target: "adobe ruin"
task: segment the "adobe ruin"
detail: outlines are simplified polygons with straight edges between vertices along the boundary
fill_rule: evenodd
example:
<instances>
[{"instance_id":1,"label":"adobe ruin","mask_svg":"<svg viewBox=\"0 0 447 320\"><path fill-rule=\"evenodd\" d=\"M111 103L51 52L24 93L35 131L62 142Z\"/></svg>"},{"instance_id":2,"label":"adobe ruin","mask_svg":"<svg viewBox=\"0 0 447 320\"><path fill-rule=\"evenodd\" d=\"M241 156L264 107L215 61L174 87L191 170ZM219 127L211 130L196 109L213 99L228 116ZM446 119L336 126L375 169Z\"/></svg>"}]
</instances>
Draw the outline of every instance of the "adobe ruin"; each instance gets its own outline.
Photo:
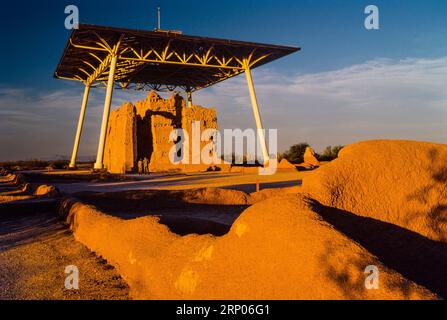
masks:
<instances>
[{"instance_id":1,"label":"adobe ruin","mask_svg":"<svg viewBox=\"0 0 447 320\"><path fill-rule=\"evenodd\" d=\"M190 134L194 121L199 121L201 130L212 129L218 129L216 109L209 109L197 106L186 107L185 99L175 92L169 99L162 99L155 91L151 91L145 100L134 103L125 103L119 108L111 112L108 125L104 159L105 168L111 173L138 172L138 160L149 159L149 172L167 172L171 171L192 172L206 171L214 168L208 165L198 164L173 164L170 160L169 153L176 142L170 141L170 133L176 129L183 129ZM205 147L210 141L200 141L200 149ZM193 150L189 150L190 155ZM189 140L193 139L190 135Z\"/></svg>"}]
</instances>

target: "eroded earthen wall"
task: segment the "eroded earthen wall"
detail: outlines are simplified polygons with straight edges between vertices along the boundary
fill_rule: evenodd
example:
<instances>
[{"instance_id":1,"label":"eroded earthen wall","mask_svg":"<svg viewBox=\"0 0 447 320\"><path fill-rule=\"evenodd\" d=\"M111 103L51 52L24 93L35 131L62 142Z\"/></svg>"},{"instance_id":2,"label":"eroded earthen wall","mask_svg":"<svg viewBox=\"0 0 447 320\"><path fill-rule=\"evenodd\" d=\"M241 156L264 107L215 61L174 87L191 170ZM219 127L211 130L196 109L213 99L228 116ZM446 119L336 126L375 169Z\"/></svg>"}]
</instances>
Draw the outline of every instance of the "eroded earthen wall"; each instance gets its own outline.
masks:
<instances>
[{"instance_id":1,"label":"eroded earthen wall","mask_svg":"<svg viewBox=\"0 0 447 320\"><path fill-rule=\"evenodd\" d=\"M182 171L204 171L211 166L203 164L191 163L193 150L192 145L192 125L194 121L200 122L200 134L207 129L217 129L217 117L215 109L208 109L198 106L187 108L184 100L179 94L174 94L168 99L161 98L157 93L152 91L145 100L137 102L134 107L131 103L126 103L117 110L112 111L109 122L105 153L105 164L109 172L116 173L123 172L124 166L128 172L138 170L137 162L147 158L150 162L149 168L151 172ZM183 129L187 132L189 139L189 158L191 165L183 164L177 165L172 163L169 156L175 142L170 141L170 133L176 129ZM204 146L209 144L209 141L201 141L199 149L202 150Z\"/></svg>"},{"instance_id":2,"label":"eroded earthen wall","mask_svg":"<svg viewBox=\"0 0 447 320\"><path fill-rule=\"evenodd\" d=\"M134 171L137 157L137 149L135 144L137 131L135 126L137 125L135 107L130 103L126 103L118 109L111 112L109 119L105 149L104 158L104 163L109 172L120 173Z\"/></svg>"}]
</instances>

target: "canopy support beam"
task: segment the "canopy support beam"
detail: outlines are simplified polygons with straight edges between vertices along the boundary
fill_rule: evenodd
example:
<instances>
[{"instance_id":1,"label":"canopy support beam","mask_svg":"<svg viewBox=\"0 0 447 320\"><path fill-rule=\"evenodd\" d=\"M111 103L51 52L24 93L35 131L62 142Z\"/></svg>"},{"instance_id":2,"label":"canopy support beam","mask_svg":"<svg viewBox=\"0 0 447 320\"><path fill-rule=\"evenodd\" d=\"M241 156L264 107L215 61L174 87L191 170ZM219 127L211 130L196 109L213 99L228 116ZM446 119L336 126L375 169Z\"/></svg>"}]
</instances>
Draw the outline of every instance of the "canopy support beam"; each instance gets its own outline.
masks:
<instances>
[{"instance_id":1,"label":"canopy support beam","mask_svg":"<svg viewBox=\"0 0 447 320\"><path fill-rule=\"evenodd\" d=\"M84 122L86 109L88 102L89 95L90 89L90 85L86 85L85 88L82 103L77 129L71 160L69 166L69 168L73 169L76 168L76 164L79 147L81 137L83 128L83 124Z\"/></svg>"},{"instance_id":2,"label":"canopy support beam","mask_svg":"<svg viewBox=\"0 0 447 320\"><path fill-rule=\"evenodd\" d=\"M105 101L104 106L102 122L96 162L93 168L97 170L101 170L105 167L103 163L105 146L108 123L109 118L112 99L115 76L116 67L118 56L114 54L111 59L110 67L107 86Z\"/></svg>"},{"instance_id":3,"label":"canopy support beam","mask_svg":"<svg viewBox=\"0 0 447 320\"><path fill-rule=\"evenodd\" d=\"M250 67L247 62L245 65L245 73L249 90L251 101L254 117L256 122L259 141L262 151L263 158L264 162L263 161L264 166L267 165L270 159L269 153L267 147L265 135L261 117L260 115L258 103L255 90Z\"/></svg>"}]
</instances>

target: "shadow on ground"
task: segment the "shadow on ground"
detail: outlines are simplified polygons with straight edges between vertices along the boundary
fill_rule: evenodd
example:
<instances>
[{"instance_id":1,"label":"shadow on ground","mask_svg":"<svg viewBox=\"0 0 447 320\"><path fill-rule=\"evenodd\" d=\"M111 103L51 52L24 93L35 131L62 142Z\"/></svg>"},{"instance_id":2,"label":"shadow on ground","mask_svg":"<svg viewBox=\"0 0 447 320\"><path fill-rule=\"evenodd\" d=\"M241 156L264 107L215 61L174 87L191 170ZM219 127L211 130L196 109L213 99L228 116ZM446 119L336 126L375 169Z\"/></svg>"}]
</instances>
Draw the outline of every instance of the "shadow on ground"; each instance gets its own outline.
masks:
<instances>
[{"instance_id":1,"label":"shadow on ground","mask_svg":"<svg viewBox=\"0 0 447 320\"><path fill-rule=\"evenodd\" d=\"M217 236L221 236L228 233L233 223L249 205L232 205L193 203L185 199L185 191L151 190L146 190L137 192L133 191L110 193L100 193L84 192L75 194L75 197L85 203L94 206L103 212L122 219L134 219L149 216L154 216L160 218L160 222L168 227L172 232L182 236L190 234L200 234L198 235L211 234Z\"/></svg>"},{"instance_id":2,"label":"shadow on ground","mask_svg":"<svg viewBox=\"0 0 447 320\"><path fill-rule=\"evenodd\" d=\"M447 158L440 155L438 150L434 148L429 151L427 156L429 160L427 165L424 169L431 178L430 183L424 185L406 197L410 201L415 200L425 207L428 211L413 212L409 212L405 222L408 224L420 217L426 217L428 226L435 235L441 240L447 242L447 187L447 169L446 162Z\"/></svg>"},{"instance_id":3,"label":"shadow on ground","mask_svg":"<svg viewBox=\"0 0 447 320\"><path fill-rule=\"evenodd\" d=\"M295 181L273 182L264 182L260 184L261 190L268 189L280 188L284 188L300 186L302 185L302 180L297 180ZM224 189L229 189L242 191L248 193L256 192L256 184L252 183L248 183L250 184L242 184L226 186L220 187Z\"/></svg>"},{"instance_id":4,"label":"shadow on ground","mask_svg":"<svg viewBox=\"0 0 447 320\"><path fill-rule=\"evenodd\" d=\"M324 206L313 200L309 200L312 205L314 210L320 214L325 220L347 236L357 242L373 254L377 256L382 263L400 273L405 277L427 288L442 297L447 299L447 244L445 243L430 240L416 233L392 224L369 218L358 216L346 211L330 207ZM343 282L343 276L339 280Z\"/></svg>"},{"instance_id":5,"label":"shadow on ground","mask_svg":"<svg viewBox=\"0 0 447 320\"><path fill-rule=\"evenodd\" d=\"M31 203L22 203L0 204L0 252L4 252L8 249L36 242L57 238L65 234L70 233L66 225L59 219L55 213L55 202L49 202L41 204Z\"/></svg>"}]
</instances>

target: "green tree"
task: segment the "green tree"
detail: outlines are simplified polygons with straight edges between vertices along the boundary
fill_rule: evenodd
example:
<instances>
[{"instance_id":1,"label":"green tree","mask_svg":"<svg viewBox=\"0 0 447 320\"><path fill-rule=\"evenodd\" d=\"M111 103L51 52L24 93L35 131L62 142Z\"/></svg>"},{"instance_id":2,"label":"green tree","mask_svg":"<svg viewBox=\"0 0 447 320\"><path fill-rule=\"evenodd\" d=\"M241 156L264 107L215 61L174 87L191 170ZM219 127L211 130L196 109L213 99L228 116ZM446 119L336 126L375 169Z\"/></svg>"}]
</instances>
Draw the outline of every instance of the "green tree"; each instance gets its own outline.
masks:
<instances>
[{"instance_id":1,"label":"green tree","mask_svg":"<svg viewBox=\"0 0 447 320\"><path fill-rule=\"evenodd\" d=\"M289 161L290 163L295 164L300 164L304 162L304 155L306 148L310 146L309 145L308 143L300 143L290 147L289 150L282 154L281 153L281 158L283 158Z\"/></svg>"},{"instance_id":2,"label":"green tree","mask_svg":"<svg viewBox=\"0 0 447 320\"><path fill-rule=\"evenodd\" d=\"M327 147L322 154L318 156L319 160L322 161L330 161L334 160L339 157L338 156L339 153L344 146L338 145L340 146L333 146L335 147L329 146Z\"/></svg>"}]
</instances>

